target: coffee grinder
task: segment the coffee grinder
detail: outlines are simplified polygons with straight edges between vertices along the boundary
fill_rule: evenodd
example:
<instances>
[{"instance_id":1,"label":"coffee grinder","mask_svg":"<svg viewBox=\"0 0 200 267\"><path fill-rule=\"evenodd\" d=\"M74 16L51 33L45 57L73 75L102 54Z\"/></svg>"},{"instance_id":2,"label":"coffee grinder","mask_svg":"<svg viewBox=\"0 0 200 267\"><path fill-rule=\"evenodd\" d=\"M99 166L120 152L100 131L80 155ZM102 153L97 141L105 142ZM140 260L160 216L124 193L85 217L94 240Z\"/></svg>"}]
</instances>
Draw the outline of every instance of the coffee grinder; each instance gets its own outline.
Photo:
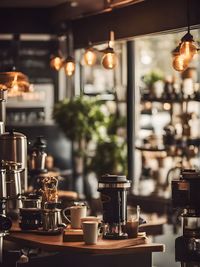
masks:
<instances>
[{"instance_id":1,"label":"coffee grinder","mask_svg":"<svg viewBox=\"0 0 200 267\"><path fill-rule=\"evenodd\" d=\"M45 167L46 156L47 156L46 152L45 151L46 147L46 143L42 136L38 136L33 144L30 148L28 159L28 168L30 185L33 186L33 187L37 194L38 192L41 188L43 186L42 183L43 178L45 177L48 171L47 170Z\"/></svg>"},{"instance_id":2,"label":"coffee grinder","mask_svg":"<svg viewBox=\"0 0 200 267\"><path fill-rule=\"evenodd\" d=\"M103 238L108 239L127 239L127 234L125 231L125 227L127 220L127 192L131 185L130 181L125 176L111 175L105 175L100 178L98 185L98 190L101 194L101 198L103 207Z\"/></svg>"},{"instance_id":3,"label":"coffee grinder","mask_svg":"<svg viewBox=\"0 0 200 267\"><path fill-rule=\"evenodd\" d=\"M184 210L181 216L182 222L183 235L177 238L175 242L175 255L176 261L181 261L181 266L186 267L200 267L200 195L199 191L200 187L200 171L192 170L183 170L179 180L172 180L172 197L173 207Z\"/></svg>"}]
</instances>

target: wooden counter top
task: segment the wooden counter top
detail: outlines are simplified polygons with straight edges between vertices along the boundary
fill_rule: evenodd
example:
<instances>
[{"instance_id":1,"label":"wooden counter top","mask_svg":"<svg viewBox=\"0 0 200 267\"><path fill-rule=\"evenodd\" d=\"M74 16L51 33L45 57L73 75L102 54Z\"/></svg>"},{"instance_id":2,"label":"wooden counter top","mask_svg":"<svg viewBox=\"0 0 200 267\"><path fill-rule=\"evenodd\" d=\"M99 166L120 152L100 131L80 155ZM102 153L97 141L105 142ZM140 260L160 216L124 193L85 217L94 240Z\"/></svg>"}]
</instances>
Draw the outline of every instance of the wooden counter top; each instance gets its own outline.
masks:
<instances>
[{"instance_id":1,"label":"wooden counter top","mask_svg":"<svg viewBox=\"0 0 200 267\"><path fill-rule=\"evenodd\" d=\"M96 254L128 254L143 252L164 252L164 244L157 244L147 243L140 245L135 245L134 239L120 240L99 240L97 245L85 245L84 242L63 242L62 234L54 236L47 236L30 233L15 232L11 232L6 238L7 240L15 242L23 246L39 247L47 251L58 251L68 253L73 253Z\"/></svg>"}]
</instances>

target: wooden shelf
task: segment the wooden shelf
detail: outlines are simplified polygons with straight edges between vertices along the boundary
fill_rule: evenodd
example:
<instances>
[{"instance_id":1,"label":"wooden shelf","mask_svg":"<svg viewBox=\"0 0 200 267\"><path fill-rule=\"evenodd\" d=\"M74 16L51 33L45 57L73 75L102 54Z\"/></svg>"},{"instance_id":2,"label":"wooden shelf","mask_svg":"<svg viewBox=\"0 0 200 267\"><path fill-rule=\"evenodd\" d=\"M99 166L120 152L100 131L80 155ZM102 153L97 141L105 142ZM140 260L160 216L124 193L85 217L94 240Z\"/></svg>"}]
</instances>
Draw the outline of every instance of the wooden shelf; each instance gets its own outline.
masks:
<instances>
[{"instance_id":1,"label":"wooden shelf","mask_svg":"<svg viewBox=\"0 0 200 267\"><path fill-rule=\"evenodd\" d=\"M183 99L173 99L157 98L147 98L145 99L141 98L141 101L142 103L147 102L152 102L167 103L177 103L190 102L194 101L195 102L200 102L200 99L195 98L193 99L191 98L187 99L181 98Z\"/></svg>"}]
</instances>

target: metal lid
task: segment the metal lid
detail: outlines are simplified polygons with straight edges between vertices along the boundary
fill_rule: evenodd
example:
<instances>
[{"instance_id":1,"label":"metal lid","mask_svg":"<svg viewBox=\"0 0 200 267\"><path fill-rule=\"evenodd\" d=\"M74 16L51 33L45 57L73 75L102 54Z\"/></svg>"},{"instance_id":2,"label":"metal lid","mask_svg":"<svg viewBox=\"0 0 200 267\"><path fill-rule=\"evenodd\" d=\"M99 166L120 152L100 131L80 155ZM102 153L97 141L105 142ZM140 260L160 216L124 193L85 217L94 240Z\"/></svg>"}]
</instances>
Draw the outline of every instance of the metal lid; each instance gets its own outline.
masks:
<instances>
[{"instance_id":1,"label":"metal lid","mask_svg":"<svg viewBox=\"0 0 200 267\"><path fill-rule=\"evenodd\" d=\"M111 175L107 174L108 175L103 175L99 180L98 188L100 189L103 188L120 188L124 189L126 188L130 188L131 184L132 183L128 180L127 180L126 176L115 175Z\"/></svg>"},{"instance_id":2,"label":"metal lid","mask_svg":"<svg viewBox=\"0 0 200 267\"><path fill-rule=\"evenodd\" d=\"M101 176L101 178L99 180L100 183L125 183L129 181L127 179L126 176L113 175L108 174Z\"/></svg>"},{"instance_id":3,"label":"metal lid","mask_svg":"<svg viewBox=\"0 0 200 267\"><path fill-rule=\"evenodd\" d=\"M26 139L26 136L23 134L19 132L15 132L12 130L8 132L6 132L0 135L0 140L8 140L13 139L11 140L16 139Z\"/></svg>"}]
</instances>

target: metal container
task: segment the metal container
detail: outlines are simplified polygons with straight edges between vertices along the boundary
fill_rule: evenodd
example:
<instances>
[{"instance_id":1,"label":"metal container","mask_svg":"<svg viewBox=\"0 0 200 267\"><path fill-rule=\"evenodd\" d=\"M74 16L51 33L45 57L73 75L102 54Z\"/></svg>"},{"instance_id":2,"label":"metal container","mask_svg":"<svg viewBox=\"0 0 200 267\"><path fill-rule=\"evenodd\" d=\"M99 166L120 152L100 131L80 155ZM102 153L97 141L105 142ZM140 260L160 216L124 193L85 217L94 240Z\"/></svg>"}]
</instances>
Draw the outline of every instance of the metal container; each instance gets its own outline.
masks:
<instances>
[{"instance_id":1,"label":"metal container","mask_svg":"<svg viewBox=\"0 0 200 267\"><path fill-rule=\"evenodd\" d=\"M0 169L0 199L6 199L7 195L6 184L6 169Z\"/></svg>"},{"instance_id":2,"label":"metal container","mask_svg":"<svg viewBox=\"0 0 200 267\"><path fill-rule=\"evenodd\" d=\"M7 194L6 198L9 199L15 199L22 195L21 179L20 174L22 170L21 167L21 163L17 163L12 161L5 161L1 164L3 164L3 168L7 169L6 170L6 196Z\"/></svg>"},{"instance_id":3,"label":"metal container","mask_svg":"<svg viewBox=\"0 0 200 267\"><path fill-rule=\"evenodd\" d=\"M126 179L126 176L110 175L103 175L99 180L98 186L98 190L101 194L101 197L103 209L103 216L104 230L103 237L107 239L122 239L127 238L127 234L124 232L123 228L126 224L127 218L127 192L131 185L130 181Z\"/></svg>"},{"instance_id":4,"label":"metal container","mask_svg":"<svg viewBox=\"0 0 200 267\"><path fill-rule=\"evenodd\" d=\"M61 213L61 209L46 209L42 210L42 223L43 229L44 231L48 231L53 232L58 230L60 225L62 224Z\"/></svg>"},{"instance_id":5,"label":"metal container","mask_svg":"<svg viewBox=\"0 0 200 267\"><path fill-rule=\"evenodd\" d=\"M6 107L7 93L7 89L0 89L0 121L3 122L4 126L5 125L6 113Z\"/></svg>"},{"instance_id":6,"label":"metal container","mask_svg":"<svg viewBox=\"0 0 200 267\"><path fill-rule=\"evenodd\" d=\"M21 163L21 168L23 169L20 174L22 187L22 191L23 191L27 189L27 140L26 136L21 133L12 131L8 132L6 132L0 135L0 152L1 150L0 156L0 160L18 162L16 163Z\"/></svg>"},{"instance_id":7,"label":"metal container","mask_svg":"<svg viewBox=\"0 0 200 267\"><path fill-rule=\"evenodd\" d=\"M47 154L45 152L46 147L46 143L42 136L38 136L36 140L31 149L31 152L29 156L28 165L30 174L37 174L42 173L47 170L45 168L45 163Z\"/></svg>"}]
</instances>

